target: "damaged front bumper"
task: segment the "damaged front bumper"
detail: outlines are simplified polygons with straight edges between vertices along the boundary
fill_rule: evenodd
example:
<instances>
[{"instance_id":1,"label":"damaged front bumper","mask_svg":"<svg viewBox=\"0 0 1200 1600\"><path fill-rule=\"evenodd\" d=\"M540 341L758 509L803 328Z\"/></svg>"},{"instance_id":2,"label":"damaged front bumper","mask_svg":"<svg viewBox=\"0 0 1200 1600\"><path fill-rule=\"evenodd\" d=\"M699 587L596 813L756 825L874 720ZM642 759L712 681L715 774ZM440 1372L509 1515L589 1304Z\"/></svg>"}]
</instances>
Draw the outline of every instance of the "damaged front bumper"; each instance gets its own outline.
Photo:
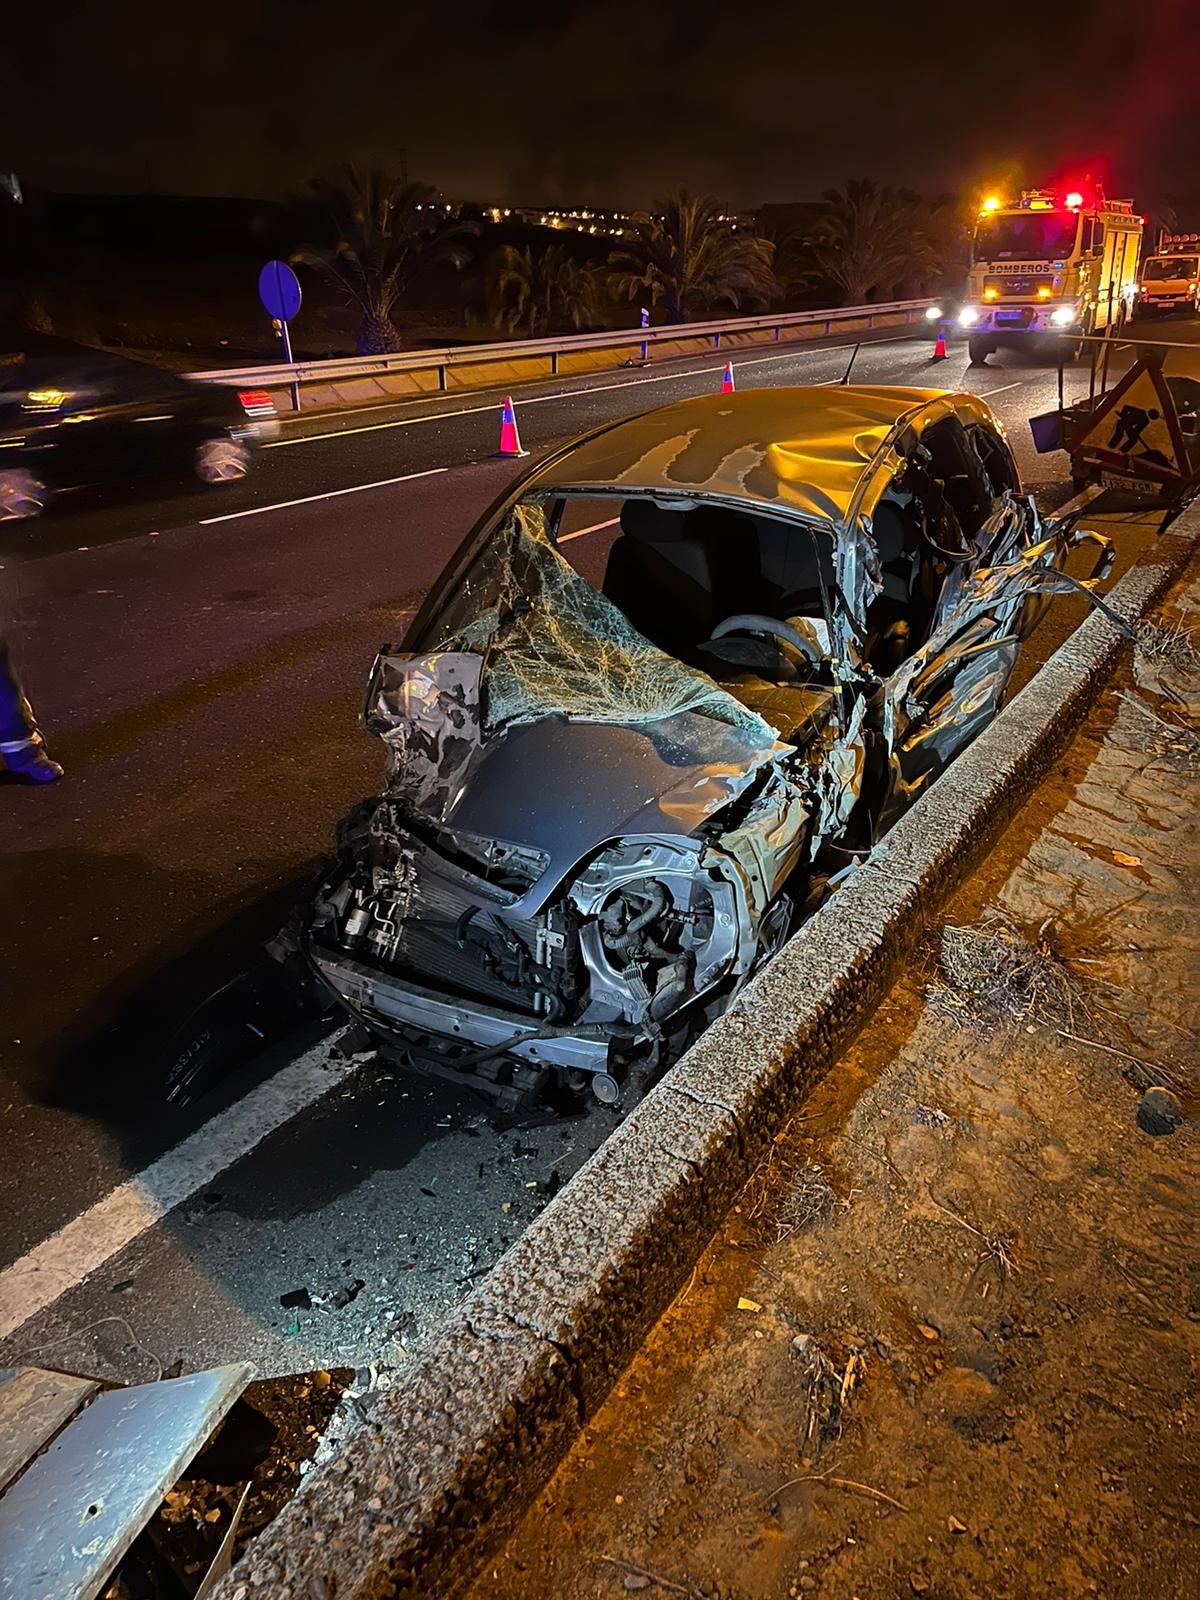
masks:
<instances>
[{"instance_id":1,"label":"damaged front bumper","mask_svg":"<svg viewBox=\"0 0 1200 1600\"><path fill-rule=\"evenodd\" d=\"M317 949L310 953L315 969L348 1009L375 1032L386 1035L400 1029L418 1065L422 1057L456 1074L489 1076L480 1069L502 1057L510 1057L539 1071L549 1066L594 1077L608 1076L614 1047L635 1042L632 1034L615 1036L611 1028L595 1029L595 1037L586 1037L580 1025L557 1027L474 1000L468 1005L420 985L411 979L397 980L345 955Z\"/></svg>"}]
</instances>

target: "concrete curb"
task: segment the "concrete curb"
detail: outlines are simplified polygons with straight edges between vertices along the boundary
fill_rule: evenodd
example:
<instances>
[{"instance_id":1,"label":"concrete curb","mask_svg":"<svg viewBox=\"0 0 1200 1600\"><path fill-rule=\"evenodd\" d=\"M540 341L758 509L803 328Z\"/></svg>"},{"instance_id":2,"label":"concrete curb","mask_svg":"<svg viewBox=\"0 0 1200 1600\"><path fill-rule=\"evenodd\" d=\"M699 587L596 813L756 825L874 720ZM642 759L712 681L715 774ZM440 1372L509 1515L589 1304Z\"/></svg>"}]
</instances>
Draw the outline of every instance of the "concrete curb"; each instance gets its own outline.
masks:
<instances>
[{"instance_id":1,"label":"concrete curb","mask_svg":"<svg viewBox=\"0 0 1200 1600\"><path fill-rule=\"evenodd\" d=\"M1063 750L1119 661L1126 639L1102 614L1092 613L955 765L953 782L937 784L894 828L865 866L832 897L544 1211L454 1316L402 1383L382 1397L370 1421L329 1465L310 1476L280 1517L251 1546L213 1600L363 1600L454 1595L513 1527L672 1298L783 1122L832 1064L890 986L930 917L981 859ZM1198 502L1114 588L1107 599L1116 614L1133 623L1160 600L1200 541Z\"/></svg>"}]
</instances>

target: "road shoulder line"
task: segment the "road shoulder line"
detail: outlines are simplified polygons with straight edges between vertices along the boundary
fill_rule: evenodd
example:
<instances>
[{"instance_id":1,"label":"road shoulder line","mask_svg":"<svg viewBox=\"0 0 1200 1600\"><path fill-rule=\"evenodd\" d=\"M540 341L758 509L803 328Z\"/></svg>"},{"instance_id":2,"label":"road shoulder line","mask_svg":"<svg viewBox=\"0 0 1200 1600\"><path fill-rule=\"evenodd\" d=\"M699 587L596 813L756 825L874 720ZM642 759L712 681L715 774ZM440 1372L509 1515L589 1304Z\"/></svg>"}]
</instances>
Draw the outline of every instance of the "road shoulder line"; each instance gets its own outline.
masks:
<instances>
[{"instance_id":1,"label":"road shoulder line","mask_svg":"<svg viewBox=\"0 0 1200 1600\"><path fill-rule=\"evenodd\" d=\"M341 1084L356 1068L356 1063L332 1060L327 1040L251 1091L248 1095L210 1120L194 1133L72 1219L0 1273L0 1341L8 1338L174 1209L246 1155L283 1126Z\"/></svg>"}]
</instances>

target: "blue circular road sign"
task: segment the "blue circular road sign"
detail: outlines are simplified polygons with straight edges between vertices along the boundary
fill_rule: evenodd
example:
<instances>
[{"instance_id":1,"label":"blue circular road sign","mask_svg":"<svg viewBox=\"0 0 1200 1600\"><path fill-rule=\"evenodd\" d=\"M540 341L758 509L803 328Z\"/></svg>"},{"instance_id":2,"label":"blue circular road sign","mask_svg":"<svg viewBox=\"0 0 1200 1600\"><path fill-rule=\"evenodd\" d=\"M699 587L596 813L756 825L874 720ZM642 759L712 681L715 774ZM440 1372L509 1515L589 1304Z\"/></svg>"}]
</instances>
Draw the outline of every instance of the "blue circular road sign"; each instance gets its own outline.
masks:
<instances>
[{"instance_id":1,"label":"blue circular road sign","mask_svg":"<svg viewBox=\"0 0 1200 1600\"><path fill-rule=\"evenodd\" d=\"M261 303L271 317L285 323L293 319L299 312L302 298L301 287L296 275L290 266L278 260L266 263L261 270L258 280L258 290Z\"/></svg>"}]
</instances>

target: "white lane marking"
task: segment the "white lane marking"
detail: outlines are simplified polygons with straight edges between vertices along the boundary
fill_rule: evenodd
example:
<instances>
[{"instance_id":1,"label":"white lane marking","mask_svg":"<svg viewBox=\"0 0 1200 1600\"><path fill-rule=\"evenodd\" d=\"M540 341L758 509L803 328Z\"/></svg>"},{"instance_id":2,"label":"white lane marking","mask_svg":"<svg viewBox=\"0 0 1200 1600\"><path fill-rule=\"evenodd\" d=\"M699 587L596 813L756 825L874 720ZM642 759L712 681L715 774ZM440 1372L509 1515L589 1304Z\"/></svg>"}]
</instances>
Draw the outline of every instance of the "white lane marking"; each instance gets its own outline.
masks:
<instances>
[{"instance_id":1,"label":"white lane marking","mask_svg":"<svg viewBox=\"0 0 1200 1600\"><path fill-rule=\"evenodd\" d=\"M0 1339L6 1338L85 1279L154 1224L259 1145L274 1132L344 1082L357 1068L357 1062L331 1060L328 1040L290 1064L67 1224L0 1273Z\"/></svg>"},{"instance_id":2,"label":"white lane marking","mask_svg":"<svg viewBox=\"0 0 1200 1600\"><path fill-rule=\"evenodd\" d=\"M986 391L979 392L977 397L984 398L1010 390L1035 380L1030 380L1022 380Z\"/></svg>"},{"instance_id":3,"label":"white lane marking","mask_svg":"<svg viewBox=\"0 0 1200 1600\"><path fill-rule=\"evenodd\" d=\"M417 425L498 410L503 400L496 400L487 404L405 417L357 427L267 441L262 448L273 449L330 440L393 428ZM672 381L723 372L725 363L717 365L634 378L611 384L590 386L540 395L516 397L518 408L567 398L598 394L640 385ZM771 356L734 360L735 368L820 356L852 347L852 340L844 344L823 346L816 350L795 349ZM906 334L862 342L863 348L903 341L913 336Z\"/></svg>"},{"instance_id":4,"label":"white lane marking","mask_svg":"<svg viewBox=\"0 0 1200 1600\"><path fill-rule=\"evenodd\" d=\"M351 486L291 500L247 509L201 520L200 525L209 525L279 510L410 481L447 472L449 467L436 467L384 480Z\"/></svg>"},{"instance_id":5,"label":"white lane marking","mask_svg":"<svg viewBox=\"0 0 1200 1600\"><path fill-rule=\"evenodd\" d=\"M616 517L561 536L557 539L556 544L561 544L607 528L619 525L620 517Z\"/></svg>"}]
</instances>

